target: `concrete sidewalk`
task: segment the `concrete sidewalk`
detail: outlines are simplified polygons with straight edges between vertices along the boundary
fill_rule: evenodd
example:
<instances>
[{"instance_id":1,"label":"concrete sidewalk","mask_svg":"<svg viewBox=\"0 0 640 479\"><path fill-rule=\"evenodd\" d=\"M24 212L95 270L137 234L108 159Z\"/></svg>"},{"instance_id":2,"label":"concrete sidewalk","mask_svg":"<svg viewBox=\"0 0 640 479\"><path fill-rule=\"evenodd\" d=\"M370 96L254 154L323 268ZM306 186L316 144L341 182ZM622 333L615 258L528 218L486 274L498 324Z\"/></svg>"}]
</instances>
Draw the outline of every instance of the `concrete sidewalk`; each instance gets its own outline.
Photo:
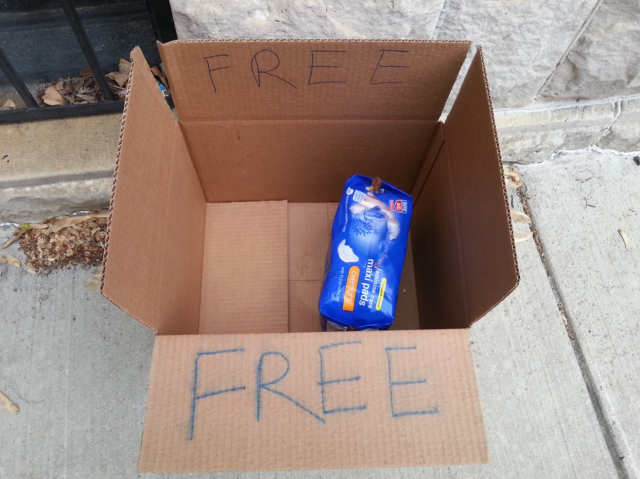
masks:
<instances>
[{"instance_id":1,"label":"concrete sidewalk","mask_svg":"<svg viewBox=\"0 0 640 479\"><path fill-rule=\"evenodd\" d=\"M520 167L527 189L529 208L544 256L533 240L516 245L523 282L514 293L470 330L491 457L489 466L232 474L152 475L159 478L249 477L450 478L640 478L640 419L639 387L640 357L635 341L640 331L640 278L637 253L640 246L640 170L628 155L592 150L557 154L543 162ZM91 276L85 270L59 271L47 277L34 276L23 270L0 264L0 390L21 406L20 414L0 413L0 478L139 478L136 471L154 334L96 293L84 290L83 281ZM627 251L617 229L623 229L638 247ZM510 190L513 209L523 208L515 194ZM1 229L0 242L12 232L8 226ZM7 252L21 258L14 245ZM516 224L516 229L527 229L528 225Z\"/></svg>"}]
</instances>

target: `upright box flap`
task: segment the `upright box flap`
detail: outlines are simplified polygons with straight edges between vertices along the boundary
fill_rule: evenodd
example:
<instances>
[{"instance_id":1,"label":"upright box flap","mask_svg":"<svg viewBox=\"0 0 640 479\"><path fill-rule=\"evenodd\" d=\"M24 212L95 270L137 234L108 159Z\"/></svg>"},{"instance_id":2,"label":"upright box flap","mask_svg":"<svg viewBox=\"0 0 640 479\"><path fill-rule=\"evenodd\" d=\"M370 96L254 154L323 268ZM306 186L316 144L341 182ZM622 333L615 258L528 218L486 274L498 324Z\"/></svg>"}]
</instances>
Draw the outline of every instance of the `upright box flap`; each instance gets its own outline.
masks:
<instances>
[{"instance_id":1,"label":"upright box flap","mask_svg":"<svg viewBox=\"0 0 640 479\"><path fill-rule=\"evenodd\" d=\"M421 311L433 312L425 327L467 327L488 312L517 286L519 279L502 167L481 50L479 50L472 63L456 100L444 126L444 142L417 201L412 224L412 237L414 241L414 254L417 259L416 277Z\"/></svg>"},{"instance_id":2,"label":"upright box flap","mask_svg":"<svg viewBox=\"0 0 640 479\"><path fill-rule=\"evenodd\" d=\"M345 180L356 174L381 177L398 188L409 190L414 183L438 123L428 120L271 120L267 121L217 121L182 123L181 125L208 202L277 200L285 198L292 202L328 202L340 197Z\"/></svg>"},{"instance_id":3,"label":"upright box flap","mask_svg":"<svg viewBox=\"0 0 640 479\"><path fill-rule=\"evenodd\" d=\"M401 41L332 41L328 40L286 41L178 41L159 45L181 122L216 120L325 119L401 119L434 120L438 119L470 46L470 42Z\"/></svg>"},{"instance_id":4,"label":"upright box flap","mask_svg":"<svg viewBox=\"0 0 640 479\"><path fill-rule=\"evenodd\" d=\"M439 330L300 334L160 336L155 343L139 468L141 472L230 471L420 466L487 462L488 454L467 330Z\"/></svg>"},{"instance_id":5,"label":"upright box flap","mask_svg":"<svg viewBox=\"0 0 640 479\"><path fill-rule=\"evenodd\" d=\"M139 48L132 51L132 67L126 100L114 182L102 287L102 293L129 314L161 334L177 334L196 333L198 329L201 271L204 231L205 199L182 134Z\"/></svg>"}]
</instances>

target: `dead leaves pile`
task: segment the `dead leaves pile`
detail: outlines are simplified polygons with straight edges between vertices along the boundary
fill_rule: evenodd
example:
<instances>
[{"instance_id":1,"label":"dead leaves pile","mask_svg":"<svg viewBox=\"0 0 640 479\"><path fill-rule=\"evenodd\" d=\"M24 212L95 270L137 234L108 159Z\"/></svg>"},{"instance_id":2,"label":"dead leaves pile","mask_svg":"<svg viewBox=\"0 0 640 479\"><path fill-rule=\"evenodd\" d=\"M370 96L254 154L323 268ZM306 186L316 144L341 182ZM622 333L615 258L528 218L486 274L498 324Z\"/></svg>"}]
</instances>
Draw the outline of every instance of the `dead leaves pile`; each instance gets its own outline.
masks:
<instances>
[{"instance_id":1,"label":"dead leaves pile","mask_svg":"<svg viewBox=\"0 0 640 479\"><path fill-rule=\"evenodd\" d=\"M42 101L45 105L54 106L93 103L104 101L104 97L91 69L86 67L80 72L78 77L72 78L61 79L56 83L46 88L41 96ZM108 84L114 94L119 101L125 99L131 67L131 63L124 59L120 59L118 64L119 70L105 75ZM158 81L168 90L168 83L165 74L157 66L150 69Z\"/></svg>"},{"instance_id":2,"label":"dead leaves pile","mask_svg":"<svg viewBox=\"0 0 640 479\"><path fill-rule=\"evenodd\" d=\"M51 106L70 105L92 103L96 103L103 100L103 96L98 84L94 78L74 78L60 79L55 85L49 86L41 97L44 104Z\"/></svg>"},{"instance_id":3,"label":"dead leaves pile","mask_svg":"<svg viewBox=\"0 0 640 479\"><path fill-rule=\"evenodd\" d=\"M104 101L104 97L91 69L86 67L80 72L78 77L62 79L45 89L41 99L45 105L54 106L93 103ZM124 99L131 63L121 58L119 64L119 71L110 73L106 75L107 81L111 89L118 99Z\"/></svg>"},{"instance_id":4,"label":"dead leaves pile","mask_svg":"<svg viewBox=\"0 0 640 479\"><path fill-rule=\"evenodd\" d=\"M78 77L62 79L47 88L41 98L45 105L54 106L93 103L104 101L104 97L91 69L86 67L80 72ZM123 99L126 93L126 86L131 66L130 62L120 59L118 72L113 72L106 75L107 81L110 87L117 98Z\"/></svg>"},{"instance_id":5,"label":"dead leaves pile","mask_svg":"<svg viewBox=\"0 0 640 479\"><path fill-rule=\"evenodd\" d=\"M126 94L127 85L131 68L131 63L121 58L118 66L120 71L108 73L106 76L109 84L117 98L123 100ZM92 75L91 69L85 69Z\"/></svg>"},{"instance_id":6,"label":"dead leaves pile","mask_svg":"<svg viewBox=\"0 0 640 479\"><path fill-rule=\"evenodd\" d=\"M26 255L25 263L29 271L33 273L48 273L55 269L71 268L76 265L84 267L98 266L102 264L105 244L108 211L96 211L85 215L77 216L67 216L57 219L52 219L40 224L22 224L14 231L13 236L2 248L5 248L15 241L19 241L19 250ZM20 267L19 260L9 255L5 255L6 261L2 261Z\"/></svg>"}]
</instances>

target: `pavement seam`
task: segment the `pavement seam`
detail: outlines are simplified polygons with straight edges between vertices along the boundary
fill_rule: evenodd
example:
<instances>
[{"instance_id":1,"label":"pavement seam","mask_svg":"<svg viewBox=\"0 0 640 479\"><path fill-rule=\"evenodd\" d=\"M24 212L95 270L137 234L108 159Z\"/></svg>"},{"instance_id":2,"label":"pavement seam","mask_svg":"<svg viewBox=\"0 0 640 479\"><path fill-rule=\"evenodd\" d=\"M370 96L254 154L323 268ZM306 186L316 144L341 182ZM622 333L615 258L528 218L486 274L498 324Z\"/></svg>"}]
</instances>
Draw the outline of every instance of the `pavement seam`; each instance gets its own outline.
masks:
<instances>
[{"instance_id":1,"label":"pavement seam","mask_svg":"<svg viewBox=\"0 0 640 479\"><path fill-rule=\"evenodd\" d=\"M432 37L433 40L437 40L438 36L446 18L451 4L451 0L444 0L439 15Z\"/></svg>"},{"instance_id":2,"label":"pavement seam","mask_svg":"<svg viewBox=\"0 0 640 479\"><path fill-rule=\"evenodd\" d=\"M618 99L614 104L614 116L610 122L606 126L602 131L597 139L589 146L595 146L601 140L606 136L611 133L611 129L616 122L620 116L622 111L622 101Z\"/></svg>"},{"instance_id":3,"label":"pavement seam","mask_svg":"<svg viewBox=\"0 0 640 479\"><path fill-rule=\"evenodd\" d=\"M526 185L516 190L524 211L531 219L530 228L533 234L533 238L554 297L582 375L586 388L606 445L619 479L632 479L623 462L624 452L620 448L615 438L612 425L602 405L602 400L583 350L576 334L576 330L573 319L567 309L561 290L549 265L549 261L544 248L542 240L535 226L535 218L529 205Z\"/></svg>"},{"instance_id":4,"label":"pavement seam","mask_svg":"<svg viewBox=\"0 0 640 479\"><path fill-rule=\"evenodd\" d=\"M90 170L80 173L53 175L45 177L36 177L13 180L3 181L0 182L0 189L32 187L44 186L67 182L89 180L108 178L113 176L113 169L109 169L107 170Z\"/></svg>"}]
</instances>

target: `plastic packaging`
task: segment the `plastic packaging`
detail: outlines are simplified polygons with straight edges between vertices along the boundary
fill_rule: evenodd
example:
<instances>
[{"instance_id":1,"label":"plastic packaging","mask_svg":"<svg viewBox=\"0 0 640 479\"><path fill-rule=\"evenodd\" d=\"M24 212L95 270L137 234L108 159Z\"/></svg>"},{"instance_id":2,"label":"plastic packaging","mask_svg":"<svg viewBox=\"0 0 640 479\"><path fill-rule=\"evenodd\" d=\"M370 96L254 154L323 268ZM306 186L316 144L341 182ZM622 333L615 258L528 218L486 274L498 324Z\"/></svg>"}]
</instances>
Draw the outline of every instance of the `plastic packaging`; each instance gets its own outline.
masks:
<instances>
[{"instance_id":1,"label":"plastic packaging","mask_svg":"<svg viewBox=\"0 0 640 479\"><path fill-rule=\"evenodd\" d=\"M347 180L333 224L319 306L323 330L369 330L388 329L394 319L399 285L406 253L412 208L411 196L385 182L358 175Z\"/></svg>"}]
</instances>

